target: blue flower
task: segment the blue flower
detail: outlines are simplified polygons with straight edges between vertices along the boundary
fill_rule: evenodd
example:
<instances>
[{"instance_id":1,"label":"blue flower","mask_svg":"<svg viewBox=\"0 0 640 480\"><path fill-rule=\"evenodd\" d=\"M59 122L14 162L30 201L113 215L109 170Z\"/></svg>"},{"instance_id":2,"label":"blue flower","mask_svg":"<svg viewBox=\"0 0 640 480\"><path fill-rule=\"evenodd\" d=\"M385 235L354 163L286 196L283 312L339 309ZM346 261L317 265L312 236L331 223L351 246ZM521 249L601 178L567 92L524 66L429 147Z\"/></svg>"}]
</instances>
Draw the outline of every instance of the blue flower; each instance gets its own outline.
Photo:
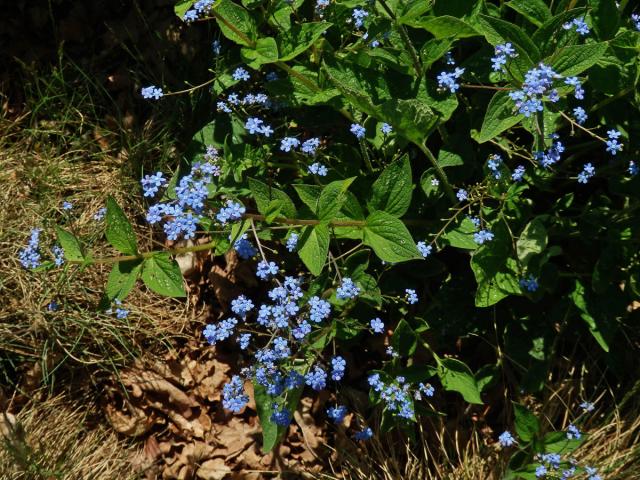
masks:
<instances>
[{"instance_id":1,"label":"blue flower","mask_svg":"<svg viewBox=\"0 0 640 480\"><path fill-rule=\"evenodd\" d=\"M240 412L246 405L249 401L249 397L244 392L244 383L240 377L236 375L234 375L229 383L225 384L223 388L223 407L235 413Z\"/></svg>"},{"instance_id":2,"label":"blue flower","mask_svg":"<svg viewBox=\"0 0 640 480\"><path fill-rule=\"evenodd\" d=\"M354 435L354 439L358 441L363 441L368 440L373 437L373 432L370 427L367 427L362 430L358 432Z\"/></svg>"},{"instance_id":3,"label":"blue flower","mask_svg":"<svg viewBox=\"0 0 640 480\"><path fill-rule=\"evenodd\" d=\"M593 177L595 174L595 167L590 163L588 163L583 166L583 170L578 175L578 182L584 184L588 183L589 179Z\"/></svg>"},{"instance_id":4,"label":"blue flower","mask_svg":"<svg viewBox=\"0 0 640 480\"><path fill-rule=\"evenodd\" d=\"M141 184L144 192L144 197L151 197L155 196L159 188L166 186L166 180L164 177L162 172L157 172L152 175L147 175L141 180Z\"/></svg>"},{"instance_id":5,"label":"blue flower","mask_svg":"<svg viewBox=\"0 0 640 480\"><path fill-rule=\"evenodd\" d=\"M640 169L637 164L633 161L630 161L629 164L628 169L628 173L633 176L637 175L639 173Z\"/></svg>"},{"instance_id":6,"label":"blue flower","mask_svg":"<svg viewBox=\"0 0 640 480\"><path fill-rule=\"evenodd\" d=\"M580 19L577 18L562 25L565 30L569 30L575 27L578 34L584 36L588 35L590 31L588 26L584 20L585 19Z\"/></svg>"},{"instance_id":7,"label":"blue flower","mask_svg":"<svg viewBox=\"0 0 640 480\"><path fill-rule=\"evenodd\" d=\"M299 239L299 235L295 232L291 232L288 238L286 243L286 247L289 252L292 252L296 250Z\"/></svg>"},{"instance_id":8,"label":"blue flower","mask_svg":"<svg viewBox=\"0 0 640 480\"><path fill-rule=\"evenodd\" d=\"M370 321L370 323L371 329L376 333L384 333L384 330L385 326L381 319L379 318L375 318Z\"/></svg>"},{"instance_id":9,"label":"blue flower","mask_svg":"<svg viewBox=\"0 0 640 480\"><path fill-rule=\"evenodd\" d=\"M536 467L535 472L536 478L541 478L545 477L548 472L547 468L543 465L540 465Z\"/></svg>"},{"instance_id":10,"label":"blue flower","mask_svg":"<svg viewBox=\"0 0 640 480\"><path fill-rule=\"evenodd\" d=\"M241 349L241 350L245 350L248 348L251 338L251 333L246 333L240 335L237 340Z\"/></svg>"},{"instance_id":11,"label":"blue flower","mask_svg":"<svg viewBox=\"0 0 640 480\"><path fill-rule=\"evenodd\" d=\"M335 407L331 407L327 409L327 414L330 419L336 424L341 424L343 421L348 411L346 406L338 405Z\"/></svg>"},{"instance_id":12,"label":"blue flower","mask_svg":"<svg viewBox=\"0 0 640 480\"><path fill-rule=\"evenodd\" d=\"M567 429L567 434L566 432L567 439L571 440L574 439L580 439L582 435L578 428L574 425L570 424Z\"/></svg>"},{"instance_id":13,"label":"blue flower","mask_svg":"<svg viewBox=\"0 0 640 480\"><path fill-rule=\"evenodd\" d=\"M528 276L530 277L520 279L519 284L522 288L530 292L534 292L537 291L539 286L536 278L532 275Z\"/></svg>"},{"instance_id":14,"label":"blue flower","mask_svg":"<svg viewBox=\"0 0 640 480\"><path fill-rule=\"evenodd\" d=\"M256 255L258 252L251 242L247 238L247 234L245 233L239 239L234 242L234 248L237 252L240 257L245 260L249 259Z\"/></svg>"},{"instance_id":15,"label":"blue flower","mask_svg":"<svg viewBox=\"0 0 640 480\"><path fill-rule=\"evenodd\" d=\"M246 122L244 128L248 130L250 134L254 134L261 133L263 128L263 120L256 117L249 117Z\"/></svg>"},{"instance_id":16,"label":"blue flower","mask_svg":"<svg viewBox=\"0 0 640 480\"><path fill-rule=\"evenodd\" d=\"M308 304L310 308L309 315L311 322L318 323L326 319L330 316L331 312L331 306L329 302L323 300L316 296L313 296L308 300Z\"/></svg>"},{"instance_id":17,"label":"blue flower","mask_svg":"<svg viewBox=\"0 0 640 480\"><path fill-rule=\"evenodd\" d=\"M40 267L41 257L39 250L39 240L41 229L35 228L31 230L31 235L28 244L25 248L21 249L18 255L20 262L24 268L36 269L39 265Z\"/></svg>"},{"instance_id":18,"label":"blue flower","mask_svg":"<svg viewBox=\"0 0 640 480\"><path fill-rule=\"evenodd\" d=\"M217 56L221 53L221 42L217 39L213 41L211 46L213 54Z\"/></svg>"},{"instance_id":19,"label":"blue flower","mask_svg":"<svg viewBox=\"0 0 640 480\"><path fill-rule=\"evenodd\" d=\"M339 356L334 356L331 361L332 369L331 376L333 380L338 381L342 379L345 373L346 361L343 357Z\"/></svg>"},{"instance_id":20,"label":"blue flower","mask_svg":"<svg viewBox=\"0 0 640 480\"><path fill-rule=\"evenodd\" d=\"M607 148L605 150L615 156L618 152L622 150L623 144L618 143L618 138L622 135L618 130L612 129L607 132L608 138L606 142Z\"/></svg>"},{"instance_id":21,"label":"blue flower","mask_svg":"<svg viewBox=\"0 0 640 480\"><path fill-rule=\"evenodd\" d=\"M487 164L488 167L494 176L495 179L497 180L501 178L501 173L500 169L503 161L501 155L493 154L489 156Z\"/></svg>"},{"instance_id":22,"label":"blue flower","mask_svg":"<svg viewBox=\"0 0 640 480\"><path fill-rule=\"evenodd\" d=\"M578 124L582 124L587 120L588 116L586 112L582 107L579 106L573 109L573 114Z\"/></svg>"},{"instance_id":23,"label":"blue flower","mask_svg":"<svg viewBox=\"0 0 640 480\"><path fill-rule=\"evenodd\" d=\"M277 404L273 406L274 411L271 416L271 421L280 426L285 426L285 427L289 425L291 420L291 412L287 407L283 406L281 410L278 410Z\"/></svg>"},{"instance_id":24,"label":"blue flower","mask_svg":"<svg viewBox=\"0 0 640 480\"><path fill-rule=\"evenodd\" d=\"M504 431L499 437L498 439L499 443L502 447L508 447L512 446L517 443L515 438L513 436L509 431Z\"/></svg>"},{"instance_id":25,"label":"blue flower","mask_svg":"<svg viewBox=\"0 0 640 480\"><path fill-rule=\"evenodd\" d=\"M337 298L341 300L350 299L354 298L358 296L360 292L360 288L350 279L352 278L345 277L342 281L341 285L337 288L336 293Z\"/></svg>"},{"instance_id":26,"label":"blue flower","mask_svg":"<svg viewBox=\"0 0 640 480\"><path fill-rule=\"evenodd\" d=\"M565 84L569 85L574 87L574 94L575 98L580 100L584 99L584 90L580 81L577 77L569 77L565 79Z\"/></svg>"},{"instance_id":27,"label":"blue flower","mask_svg":"<svg viewBox=\"0 0 640 480\"><path fill-rule=\"evenodd\" d=\"M266 280L269 276L273 276L277 275L279 269L276 263L272 261L268 262L263 260L257 264L257 269L256 276L262 280Z\"/></svg>"},{"instance_id":28,"label":"blue flower","mask_svg":"<svg viewBox=\"0 0 640 480\"><path fill-rule=\"evenodd\" d=\"M203 331L203 334L210 345L215 345L216 342L225 340L232 335L237 324L237 320L234 318L229 318L220 322L216 325L210 324L206 325Z\"/></svg>"},{"instance_id":29,"label":"blue flower","mask_svg":"<svg viewBox=\"0 0 640 480\"><path fill-rule=\"evenodd\" d=\"M234 70L232 77L235 81L247 81L251 78L249 74L244 68L240 67L239 67Z\"/></svg>"},{"instance_id":30,"label":"blue flower","mask_svg":"<svg viewBox=\"0 0 640 480\"><path fill-rule=\"evenodd\" d=\"M364 25L364 21L365 19L369 14L368 12L362 9L358 8L357 8L352 11L352 17L354 21L354 24L356 28L360 28Z\"/></svg>"},{"instance_id":31,"label":"blue flower","mask_svg":"<svg viewBox=\"0 0 640 480\"><path fill-rule=\"evenodd\" d=\"M319 148L320 144L320 139L316 137L307 140L302 144L301 151L309 155L315 155L318 148Z\"/></svg>"},{"instance_id":32,"label":"blue flower","mask_svg":"<svg viewBox=\"0 0 640 480\"><path fill-rule=\"evenodd\" d=\"M106 214L107 210L105 207L101 207L93 216L93 219L97 221L99 221L103 220Z\"/></svg>"},{"instance_id":33,"label":"blue flower","mask_svg":"<svg viewBox=\"0 0 640 480\"><path fill-rule=\"evenodd\" d=\"M457 191L456 196L460 202L464 201L468 199L468 193L464 188L463 190L462 188Z\"/></svg>"},{"instance_id":34,"label":"blue flower","mask_svg":"<svg viewBox=\"0 0 640 480\"><path fill-rule=\"evenodd\" d=\"M216 219L223 225L229 222L241 219L246 211L245 207L241 204L237 202L230 200L226 200L226 206L220 209L216 215Z\"/></svg>"},{"instance_id":35,"label":"blue flower","mask_svg":"<svg viewBox=\"0 0 640 480\"><path fill-rule=\"evenodd\" d=\"M72 203L68 201L64 201L62 204L62 209L67 211L73 209L73 205Z\"/></svg>"},{"instance_id":36,"label":"blue flower","mask_svg":"<svg viewBox=\"0 0 640 480\"><path fill-rule=\"evenodd\" d=\"M286 137L281 140L280 149L285 152L290 152L291 150L295 150L300 144L299 140L293 137Z\"/></svg>"},{"instance_id":37,"label":"blue flower","mask_svg":"<svg viewBox=\"0 0 640 480\"><path fill-rule=\"evenodd\" d=\"M631 19L634 24L636 30L640 31L640 14L631 14Z\"/></svg>"},{"instance_id":38,"label":"blue flower","mask_svg":"<svg viewBox=\"0 0 640 480\"><path fill-rule=\"evenodd\" d=\"M580 405L580 409L581 408L586 412L591 412L595 409L595 405L592 403L587 401L583 401Z\"/></svg>"},{"instance_id":39,"label":"blue flower","mask_svg":"<svg viewBox=\"0 0 640 480\"><path fill-rule=\"evenodd\" d=\"M439 74L437 78L439 90L443 90L448 89L451 93L455 93L459 89L460 85L455 81L464 73L465 69L463 68L456 67L454 71L450 72L446 72L444 71Z\"/></svg>"},{"instance_id":40,"label":"blue flower","mask_svg":"<svg viewBox=\"0 0 640 480\"><path fill-rule=\"evenodd\" d=\"M314 163L308 167L308 171L310 174L314 174L320 176L325 176L329 173L327 167L322 164L318 162L316 162Z\"/></svg>"},{"instance_id":41,"label":"blue flower","mask_svg":"<svg viewBox=\"0 0 640 480\"><path fill-rule=\"evenodd\" d=\"M495 56L491 58L492 64L492 69L495 71L504 71L504 66L506 65L508 58L513 58L517 56L516 52L511 43L502 44L496 45L495 50Z\"/></svg>"},{"instance_id":42,"label":"blue flower","mask_svg":"<svg viewBox=\"0 0 640 480\"><path fill-rule=\"evenodd\" d=\"M419 300L416 291L413 289L407 289L409 288L405 289L405 297L408 303L410 304L414 304L418 303Z\"/></svg>"},{"instance_id":43,"label":"blue flower","mask_svg":"<svg viewBox=\"0 0 640 480\"><path fill-rule=\"evenodd\" d=\"M522 165L518 165L514 171L512 173L511 177L513 181L517 181L517 182L521 181L525 173L525 167Z\"/></svg>"},{"instance_id":44,"label":"blue flower","mask_svg":"<svg viewBox=\"0 0 640 480\"><path fill-rule=\"evenodd\" d=\"M306 385L317 391L321 390L326 387L326 382L327 374L322 368L318 366L314 366L312 370L305 375L305 381Z\"/></svg>"},{"instance_id":45,"label":"blue flower","mask_svg":"<svg viewBox=\"0 0 640 480\"><path fill-rule=\"evenodd\" d=\"M381 128L381 132L385 135L387 135L391 133L393 129L392 129L391 125L390 125L386 123L382 123Z\"/></svg>"},{"instance_id":46,"label":"blue flower","mask_svg":"<svg viewBox=\"0 0 640 480\"><path fill-rule=\"evenodd\" d=\"M141 94L143 98L148 99L153 99L157 100L163 97L164 95L162 88L159 88L152 85L152 86L142 88L141 90Z\"/></svg>"},{"instance_id":47,"label":"blue flower","mask_svg":"<svg viewBox=\"0 0 640 480\"><path fill-rule=\"evenodd\" d=\"M431 245L427 245L425 241L420 241L418 242L417 242L416 246L418 250L423 257L423 258L427 258L431 253L432 251L432 247Z\"/></svg>"},{"instance_id":48,"label":"blue flower","mask_svg":"<svg viewBox=\"0 0 640 480\"><path fill-rule=\"evenodd\" d=\"M359 124L353 123L350 128L351 133L353 133L356 137L356 138L360 139L364 138L365 134L366 134L366 130L363 126Z\"/></svg>"},{"instance_id":49,"label":"blue flower","mask_svg":"<svg viewBox=\"0 0 640 480\"><path fill-rule=\"evenodd\" d=\"M245 318L247 314L254 308L253 302L244 295L240 295L231 302L231 310L236 314L243 318Z\"/></svg>"},{"instance_id":50,"label":"blue flower","mask_svg":"<svg viewBox=\"0 0 640 480\"><path fill-rule=\"evenodd\" d=\"M64 251L62 247L58 245L54 245L52 249L52 252L54 257L54 261L55 265L59 267L60 266L64 264Z\"/></svg>"},{"instance_id":51,"label":"blue flower","mask_svg":"<svg viewBox=\"0 0 640 480\"><path fill-rule=\"evenodd\" d=\"M474 240L477 244L481 245L487 242L492 240L494 238L494 234L489 230L484 229L478 232L474 233Z\"/></svg>"}]
</instances>

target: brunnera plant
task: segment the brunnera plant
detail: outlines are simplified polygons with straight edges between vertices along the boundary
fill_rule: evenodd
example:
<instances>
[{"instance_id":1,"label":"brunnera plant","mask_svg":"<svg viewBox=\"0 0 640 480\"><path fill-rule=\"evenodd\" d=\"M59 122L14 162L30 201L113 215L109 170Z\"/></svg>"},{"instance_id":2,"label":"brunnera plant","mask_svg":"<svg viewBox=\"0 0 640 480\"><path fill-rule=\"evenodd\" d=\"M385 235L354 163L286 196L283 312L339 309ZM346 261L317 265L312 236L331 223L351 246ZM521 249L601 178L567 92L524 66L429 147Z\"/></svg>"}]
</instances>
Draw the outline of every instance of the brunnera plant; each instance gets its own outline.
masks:
<instances>
[{"instance_id":1,"label":"brunnera plant","mask_svg":"<svg viewBox=\"0 0 640 480\"><path fill-rule=\"evenodd\" d=\"M157 172L143 176L142 194L150 201L145 220L170 241L205 239L192 246L180 241L174 249L139 252L133 226L112 198L103 210L105 239L121 255L94 258L89 242L72 234L68 225L57 227L53 261L43 263L40 230L33 231L29 245L20 252L21 263L36 270L86 268L95 263L112 263L103 307L127 315L122 303L138 281L163 296L184 297L183 279L174 255L204 250L218 256L233 248L247 262L256 262L256 274L265 286L234 299L227 319L204 328L203 337L211 344L237 342L246 362L223 391L223 407L237 413L249 402L244 382L252 381L267 452L281 439L304 388L335 390L337 403L326 411L329 419L340 424L348 410L340 401L341 380L350 373L347 360L366 338L387 336L385 358L371 351L370 372L361 386L370 390L371 407L382 412L381 430L400 428L409 433L418 417L434 411L428 400L439 389L459 393L466 402L483 404L482 394L499 380L501 367L510 364L521 391L539 393L564 341L592 343L614 368L625 363L629 328L637 324L637 314L626 308L640 295L638 142L640 19L626 0L394 1L181 0L175 13L194 29L202 21L216 24L209 62L212 77L204 84L172 92L154 85L142 88L141 97L153 100L206 88L212 93L211 114L185 151L183 164L172 174ZM491 362L469 366L446 348L457 338L489 334L500 339ZM355 438L366 439L374 432L363 424Z\"/></svg>"}]
</instances>

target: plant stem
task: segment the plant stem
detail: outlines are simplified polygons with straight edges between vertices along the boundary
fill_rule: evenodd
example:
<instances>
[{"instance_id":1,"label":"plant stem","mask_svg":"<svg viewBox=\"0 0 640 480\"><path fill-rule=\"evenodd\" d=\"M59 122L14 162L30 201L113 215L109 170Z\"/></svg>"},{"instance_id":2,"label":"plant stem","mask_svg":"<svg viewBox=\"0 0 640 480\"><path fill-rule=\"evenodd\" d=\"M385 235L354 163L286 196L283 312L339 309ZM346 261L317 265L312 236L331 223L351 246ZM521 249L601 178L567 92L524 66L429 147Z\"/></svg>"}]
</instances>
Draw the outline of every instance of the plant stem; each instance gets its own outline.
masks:
<instances>
[{"instance_id":1,"label":"plant stem","mask_svg":"<svg viewBox=\"0 0 640 480\"><path fill-rule=\"evenodd\" d=\"M385 0L378 0L386 12L393 21L399 32L402 40L411 56L416 75L420 78L423 75L422 68L418 54L404 26L398 22L395 14L387 4Z\"/></svg>"},{"instance_id":2,"label":"plant stem","mask_svg":"<svg viewBox=\"0 0 640 480\"><path fill-rule=\"evenodd\" d=\"M436 171L437 175L442 183L448 196L453 203L457 203L457 199L445 173L438 163L436 158L426 145L418 143L415 143L427 157L430 162Z\"/></svg>"}]
</instances>

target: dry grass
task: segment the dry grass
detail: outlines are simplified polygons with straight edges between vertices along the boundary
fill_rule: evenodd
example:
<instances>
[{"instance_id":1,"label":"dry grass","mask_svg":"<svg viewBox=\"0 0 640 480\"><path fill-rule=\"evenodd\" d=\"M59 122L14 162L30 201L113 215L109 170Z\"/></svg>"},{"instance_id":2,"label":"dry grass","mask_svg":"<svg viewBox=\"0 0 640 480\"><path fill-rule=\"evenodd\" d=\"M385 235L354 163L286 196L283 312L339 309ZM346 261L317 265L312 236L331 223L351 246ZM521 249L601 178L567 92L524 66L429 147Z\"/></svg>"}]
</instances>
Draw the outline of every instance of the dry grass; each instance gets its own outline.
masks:
<instances>
[{"instance_id":1,"label":"dry grass","mask_svg":"<svg viewBox=\"0 0 640 480\"><path fill-rule=\"evenodd\" d=\"M132 472L131 461L137 452L137 448L118 439L115 433L99 423L88 427L91 404L89 398L82 402L63 396L57 396L44 401L35 401L24 407L17 416L3 414L0 418L0 478L8 480L50 479L61 480L81 480L85 479L100 480L128 479L137 478Z\"/></svg>"}]
</instances>

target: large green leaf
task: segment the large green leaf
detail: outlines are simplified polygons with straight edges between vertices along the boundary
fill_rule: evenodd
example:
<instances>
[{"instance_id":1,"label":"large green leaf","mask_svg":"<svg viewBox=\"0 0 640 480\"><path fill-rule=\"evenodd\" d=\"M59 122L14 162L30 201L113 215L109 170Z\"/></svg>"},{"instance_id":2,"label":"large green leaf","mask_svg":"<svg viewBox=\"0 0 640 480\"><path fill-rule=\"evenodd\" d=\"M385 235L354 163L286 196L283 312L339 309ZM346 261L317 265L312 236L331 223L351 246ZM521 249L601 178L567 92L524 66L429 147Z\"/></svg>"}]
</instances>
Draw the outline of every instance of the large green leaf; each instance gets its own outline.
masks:
<instances>
[{"instance_id":1,"label":"large green leaf","mask_svg":"<svg viewBox=\"0 0 640 480\"><path fill-rule=\"evenodd\" d=\"M395 329L391 340L394 351L404 357L412 356L416 349L418 340L416 332L411 327L405 319L401 319Z\"/></svg>"},{"instance_id":2,"label":"large green leaf","mask_svg":"<svg viewBox=\"0 0 640 480\"><path fill-rule=\"evenodd\" d=\"M105 234L110 244L116 249L122 253L130 255L137 255L137 246L135 234L129 221L121 208L113 198L109 197L106 203L107 212L106 215L106 227Z\"/></svg>"},{"instance_id":3,"label":"large green leaf","mask_svg":"<svg viewBox=\"0 0 640 480\"><path fill-rule=\"evenodd\" d=\"M142 268L142 279L146 286L153 291L164 296L175 297L182 297L186 296L184 288L182 275L179 267L176 261L171 258L168 253L158 253L145 259Z\"/></svg>"},{"instance_id":4,"label":"large green leaf","mask_svg":"<svg viewBox=\"0 0 640 480\"><path fill-rule=\"evenodd\" d=\"M415 28L420 28L425 30L432 34L436 39L463 38L478 36L480 35L476 29L463 20L452 16L445 15L436 17L422 18L415 20L409 20L404 23Z\"/></svg>"},{"instance_id":5,"label":"large green leaf","mask_svg":"<svg viewBox=\"0 0 640 480\"><path fill-rule=\"evenodd\" d=\"M257 26L255 21L251 15L246 9L230 0L220 0L215 4L213 8L216 14L216 19L220 29L224 36L230 40L236 43L246 47L254 48L257 37Z\"/></svg>"},{"instance_id":6,"label":"large green leaf","mask_svg":"<svg viewBox=\"0 0 640 480\"><path fill-rule=\"evenodd\" d=\"M585 322L587 324L592 335L605 352L609 352L610 348L608 338L605 337L603 325L600 324L604 322L599 315L592 313L597 310L589 304L588 297L586 293L584 285L580 281L576 280L573 292L571 292L571 298L580 312L580 316Z\"/></svg>"},{"instance_id":7,"label":"large green leaf","mask_svg":"<svg viewBox=\"0 0 640 480\"><path fill-rule=\"evenodd\" d=\"M334 181L323 188L318 201L318 216L320 220L325 220L329 221L335 218L347 199L347 190L351 184L355 180L355 176L344 180Z\"/></svg>"},{"instance_id":8,"label":"large green leaf","mask_svg":"<svg viewBox=\"0 0 640 480\"><path fill-rule=\"evenodd\" d=\"M596 64L605 53L608 47L607 43L592 43L588 44L569 46L561 49L544 62L549 64L558 74L565 76L573 76L581 74L592 66Z\"/></svg>"},{"instance_id":9,"label":"large green leaf","mask_svg":"<svg viewBox=\"0 0 640 480\"><path fill-rule=\"evenodd\" d=\"M279 60L278 55L278 48L275 39L272 37L265 37L257 40L255 48L242 48L241 53L242 59L251 67L258 70L261 65L273 63Z\"/></svg>"},{"instance_id":10,"label":"large green leaf","mask_svg":"<svg viewBox=\"0 0 640 480\"><path fill-rule=\"evenodd\" d=\"M284 216L291 218L295 218L297 213L294 203L291 199L285 192L253 178L249 178L248 180L252 195L256 203L258 210L262 215L266 215L269 211L269 207L272 201L276 200L281 202L280 210Z\"/></svg>"},{"instance_id":11,"label":"large green leaf","mask_svg":"<svg viewBox=\"0 0 640 480\"><path fill-rule=\"evenodd\" d=\"M367 204L370 211L377 210L384 211L396 217L400 217L405 214L411 202L413 185L411 167L407 153L398 160L388 165L372 186L371 196Z\"/></svg>"},{"instance_id":12,"label":"large green leaf","mask_svg":"<svg viewBox=\"0 0 640 480\"><path fill-rule=\"evenodd\" d=\"M514 402L515 424L515 429L518 436L522 442L527 443L533 440L539 431L540 427L538 419L534 414L525 407Z\"/></svg>"},{"instance_id":13,"label":"large green leaf","mask_svg":"<svg viewBox=\"0 0 640 480\"><path fill-rule=\"evenodd\" d=\"M270 452L278 443L282 438L288 429L288 427L278 425L271 420L271 416L273 412L273 404L277 399L268 394L265 387L254 381L253 383L254 397L262 431L263 444L262 449L264 453ZM296 410L303 388L297 388L288 392L286 406L292 413Z\"/></svg>"},{"instance_id":14,"label":"large green leaf","mask_svg":"<svg viewBox=\"0 0 640 480\"><path fill-rule=\"evenodd\" d=\"M65 258L69 261L83 261L85 259L80 242L74 235L58 226L56 226L56 232L58 241L63 249Z\"/></svg>"},{"instance_id":15,"label":"large green leaf","mask_svg":"<svg viewBox=\"0 0 640 480\"><path fill-rule=\"evenodd\" d=\"M182 20L183 19L185 14L191 7L195 2L197 0L178 0L176 4L174 6L174 11L177 16Z\"/></svg>"},{"instance_id":16,"label":"large green leaf","mask_svg":"<svg viewBox=\"0 0 640 480\"><path fill-rule=\"evenodd\" d=\"M487 108L481 129L476 139L477 143L484 143L494 138L506 130L520 122L525 116L515 113L515 104L506 91L498 91L493 96Z\"/></svg>"},{"instance_id":17,"label":"large green leaf","mask_svg":"<svg viewBox=\"0 0 640 480\"><path fill-rule=\"evenodd\" d=\"M298 253L301 259L312 274L317 276L321 273L327 258L330 240L330 233L327 225L323 223L313 226L309 226L304 228L300 237Z\"/></svg>"},{"instance_id":18,"label":"large green leaf","mask_svg":"<svg viewBox=\"0 0 640 480\"><path fill-rule=\"evenodd\" d=\"M106 294L110 302L115 299L124 300L135 285L140 275L142 268L142 260L131 260L129 261L117 262L113 267L108 277L106 288Z\"/></svg>"},{"instance_id":19,"label":"large green leaf","mask_svg":"<svg viewBox=\"0 0 640 480\"><path fill-rule=\"evenodd\" d=\"M422 144L435 128L438 122L438 117L427 103L418 99L393 99L383 103L380 107L380 113L379 118L392 125L395 131L400 135L417 144Z\"/></svg>"},{"instance_id":20,"label":"large green leaf","mask_svg":"<svg viewBox=\"0 0 640 480\"><path fill-rule=\"evenodd\" d=\"M280 61L286 61L291 60L311 47L332 24L327 22L313 22L309 23L297 24L287 30L281 31L277 37L276 41L278 46Z\"/></svg>"},{"instance_id":21,"label":"large green leaf","mask_svg":"<svg viewBox=\"0 0 640 480\"><path fill-rule=\"evenodd\" d=\"M474 241L474 233L476 232L477 228L469 218L465 217L454 224L453 228L447 230L442 237L445 242L452 247L471 250L474 250L478 248L478 244Z\"/></svg>"},{"instance_id":22,"label":"large green leaf","mask_svg":"<svg viewBox=\"0 0 640 480\"><path fill-rule=\"evenodd\" d=\"M505 4L520 14L535 25L539 27L552 18L552 14L549 8L543 0L512 0Z\"/></svg>"},{"instance_id":23,"label":"large green leaf","mask_svg":"<svg viewBox=\"0 0 640 480\"><path fill-rule=\"evenodd\" d=\"M477 28L485 37L490 44L494 46L508 42L512 43L516 50L520 58L524 57L526 61L525 65L531 65L540 58L541 54L538 48L529 36L521 29L513 23L490 16L486 15L479 15Z\"/></svg>"},{"instance_id":24,"label":"large green leaf","mask_svg":"<svg viewBox=\"0 0 640 480\"><path fill-rule=\"evenodd\" d=\"M517 242L517 254L520 261L524 266L527 266L532 257L543 252L547 244L547 231L542 220L538 217L536 217L525 227Z\"/></svg>"},{"instance_id":25,"label":"large green leaf","mask_svg":"<svg viewBox=\"0 0 640 480\"><path fill-rule=\"evenodd\" d=\"M588 0L588 4L591 8L590 14L592 19L593 28L597 35L599 40L609 40L615 36L620 26L620 10L615 0Z\"/></svg>"},{"instance_id":26,"label":"large green leaf","mask_svg":"<svg viewBox=\"0 0 640 480\"><path fill-rule=\"evenodd\" d=\"M474 376L469 367L461 361L453 358L444 358L438 361L438 375L445 390L450 391L455 391L461 394L467 402L475 404L483 404L479 389Z\"/></svg>"},{"instance_id":27,"label":"large green leaf","mask_svg":"<svg viewBox=\"0 0 640 480\"><path fill-rule=\"evenodd\" d=\"M384 261L394 263L422 258L411 235L402 221L385 212L379 211L375 211L367 217L364 229L363 241L365 245L371 246L378 257Z\"/></svg>"},{"instance_id":28,"label":"large green leaf","mask_svg":"<svg viewBox=\"0 0 640 480\"><path fill-rule=\"evenodd\" d=\"M318 205L319 198L323 188L318 185L294 184L293 186L302 202L309 207L309 208L313 213L317 213Z\"/></svg>"},{"instance_id":29,"label":"large green leaf","mask_svg":"<svg viewBox=\"0 0 640 480\"><path fill-rule=\"evenodd\" d=\"M571 35L565 35L567 32L563 29L563 25L575 18L584 16L585 8L576 8L561 13L544 22L544 23L532 36L532 40L538 47L544 56L556 50L560 46L564 46L566 41L568 41Z\"/></svg>"}]
</instances>

